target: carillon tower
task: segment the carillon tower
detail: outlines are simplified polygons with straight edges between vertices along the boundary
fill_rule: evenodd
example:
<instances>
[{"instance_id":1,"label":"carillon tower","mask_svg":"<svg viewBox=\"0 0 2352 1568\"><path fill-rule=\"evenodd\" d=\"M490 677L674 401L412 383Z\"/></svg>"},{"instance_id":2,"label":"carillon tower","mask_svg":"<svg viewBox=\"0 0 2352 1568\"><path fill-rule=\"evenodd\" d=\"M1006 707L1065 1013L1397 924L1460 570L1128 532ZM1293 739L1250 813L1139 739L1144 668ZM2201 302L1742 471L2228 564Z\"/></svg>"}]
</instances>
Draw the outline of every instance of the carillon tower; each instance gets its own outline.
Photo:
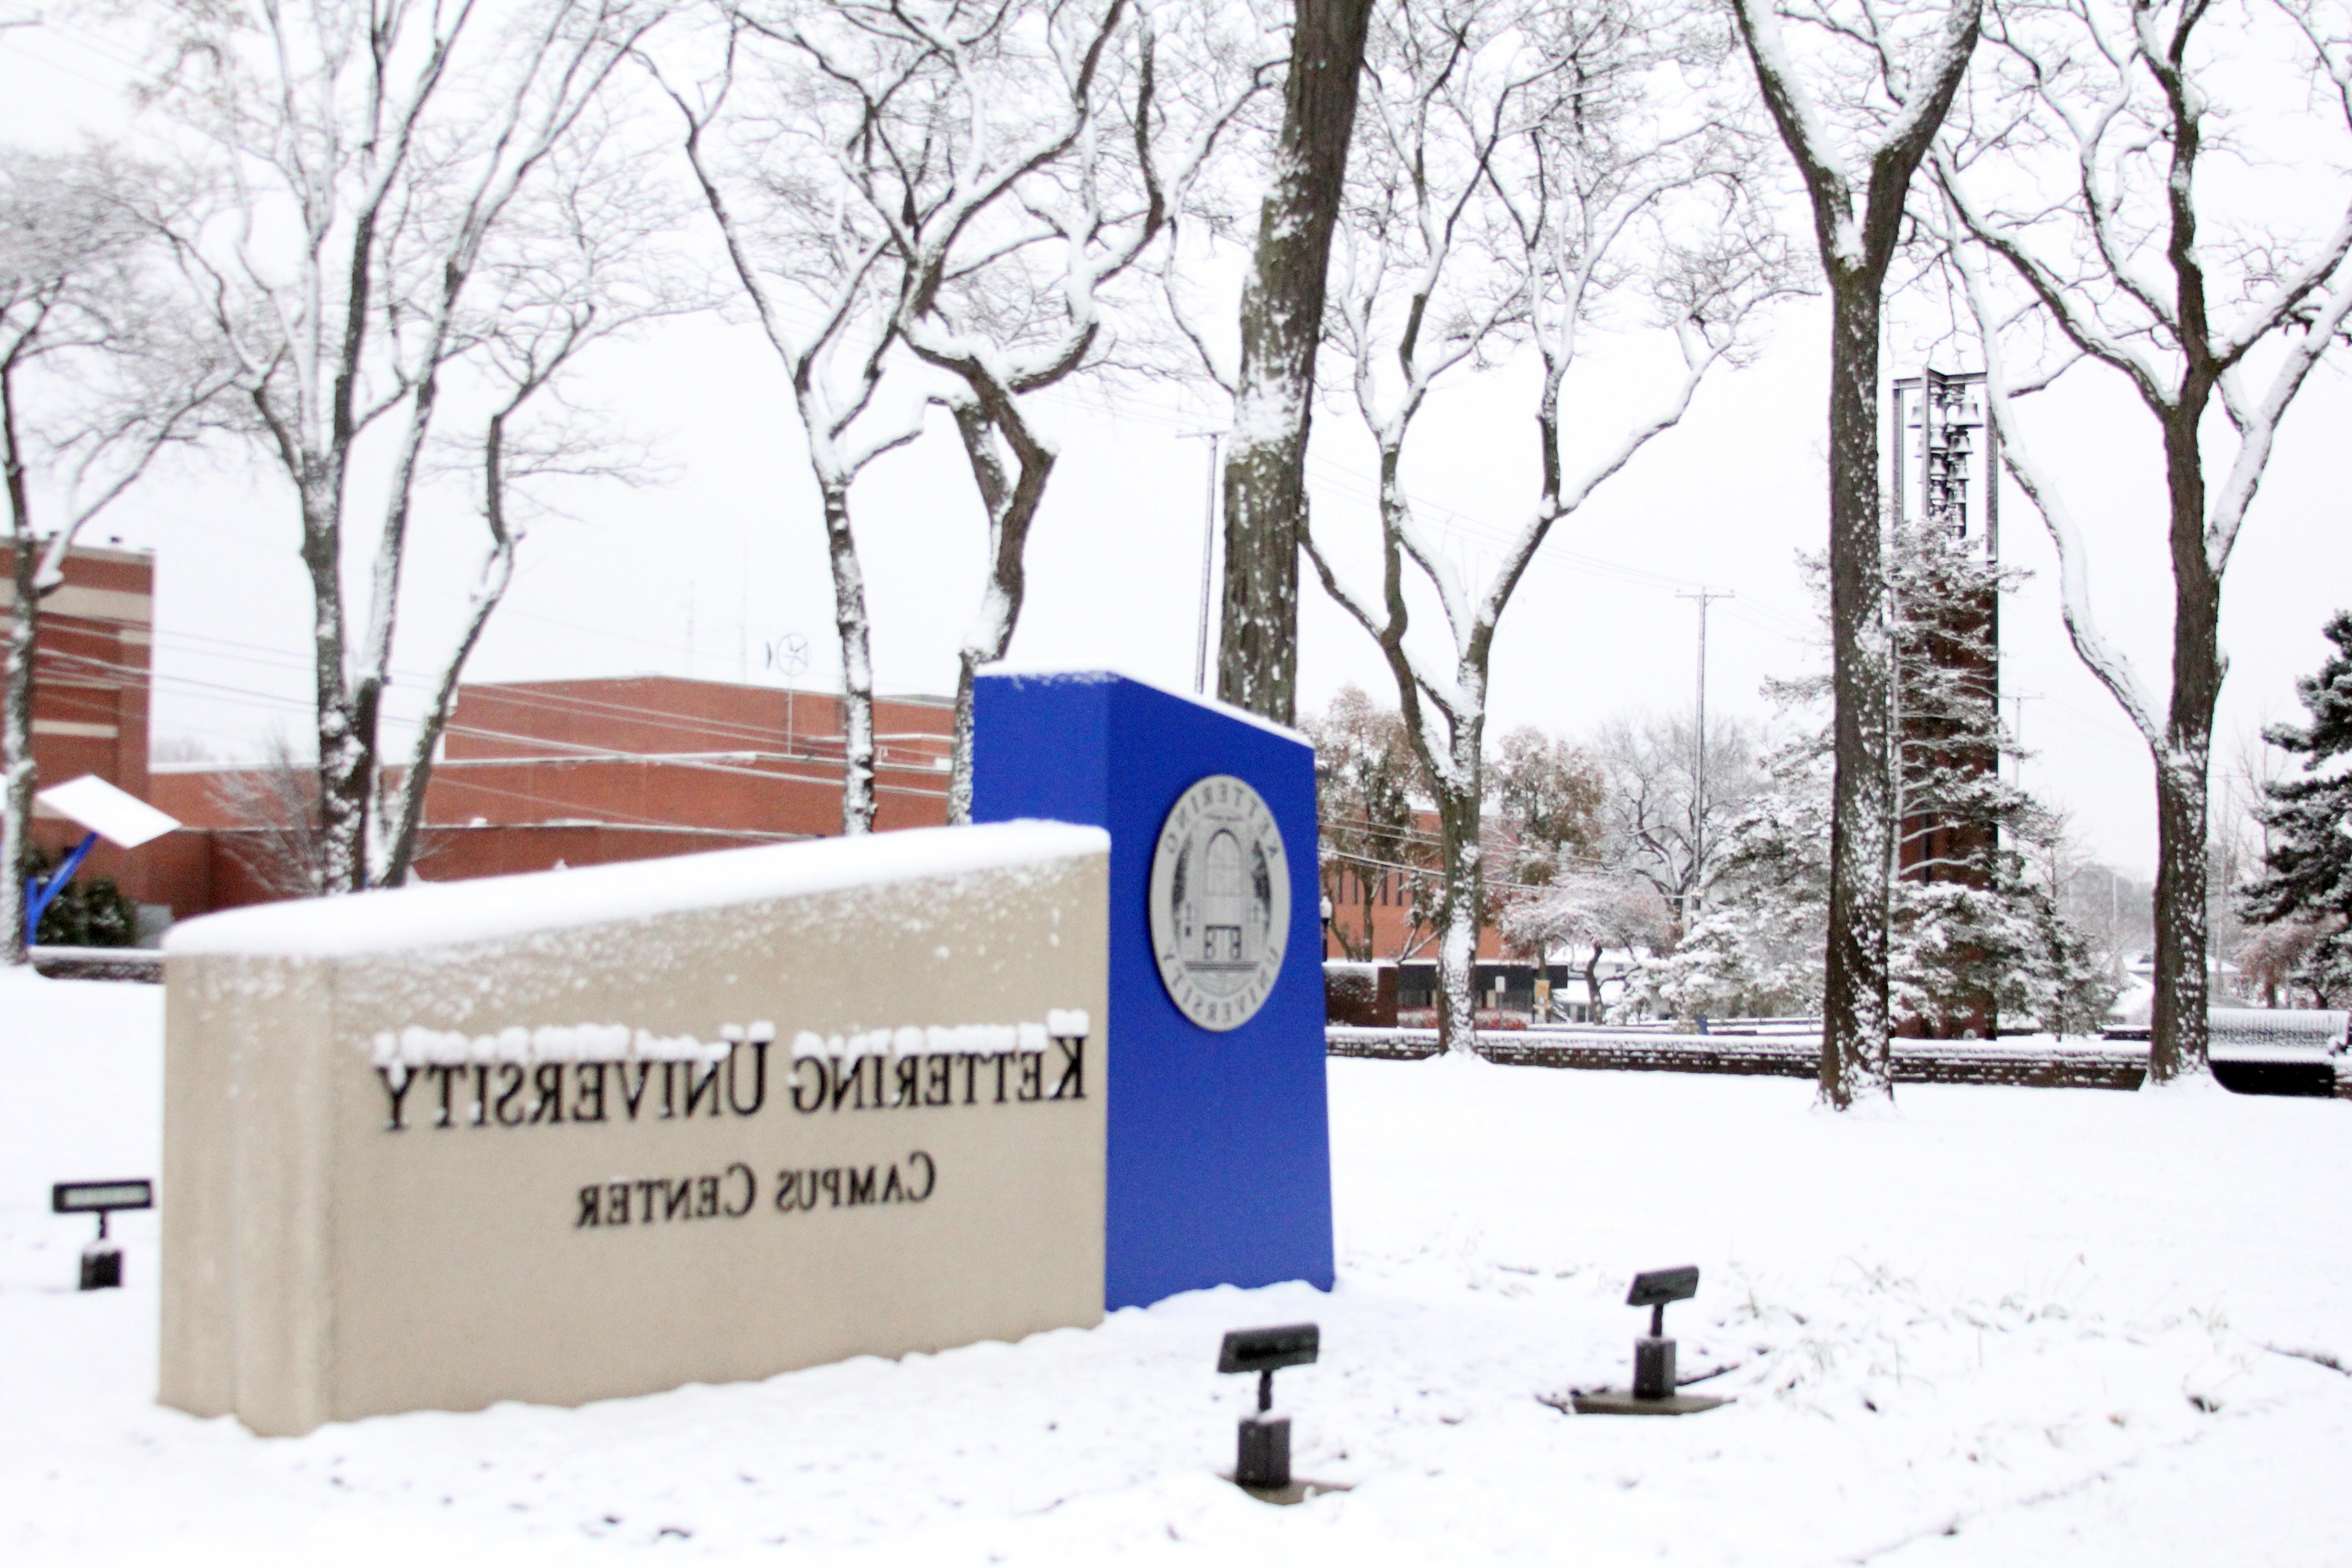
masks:
<instances>
[{"instance_id":1,"label":"carillon tower","mask_svg":"<svg viewBox=\"0 0 2352 1568\"><path fill-rule=\"evenodd\" d=\"M1998 720L1998 590L1990 584L1943 604L1932 617L1910 610L1895 691L1904 806L1899 820L1898 876L1916 883L1953 882L1981 889L1990 886L1995 825L1930 804L1914 805L1915 787L1932 776L1997 775L2000 746L1983 726ZM1983 371L1946 374L1928 368L1893 384L1892 517L1895 529L1936 529L1965 542L1989 563L1998 562L1998 437L1986 414ZM1943 1022L1906 1017L1897 1031L1907 1036L1995 1036L1999 1026L1989 994L1959 999Z\"/></svg>"},{"instance_id":2,"label":"carillon tower","mask_svg":"<svg viewBox=\"0 0 2352 1568\"><path fill-rule=\"evenodd\" d=\"M1898 379L1893 384L1893 512L1898 525L1909 521L1940 521L1963 537L1979 539L1988 559L1998 557L1997 473L1999 440L1984 409L1984 372L1943 373L1927 368L1921 375Z\"/></svg>"}]
</instances>

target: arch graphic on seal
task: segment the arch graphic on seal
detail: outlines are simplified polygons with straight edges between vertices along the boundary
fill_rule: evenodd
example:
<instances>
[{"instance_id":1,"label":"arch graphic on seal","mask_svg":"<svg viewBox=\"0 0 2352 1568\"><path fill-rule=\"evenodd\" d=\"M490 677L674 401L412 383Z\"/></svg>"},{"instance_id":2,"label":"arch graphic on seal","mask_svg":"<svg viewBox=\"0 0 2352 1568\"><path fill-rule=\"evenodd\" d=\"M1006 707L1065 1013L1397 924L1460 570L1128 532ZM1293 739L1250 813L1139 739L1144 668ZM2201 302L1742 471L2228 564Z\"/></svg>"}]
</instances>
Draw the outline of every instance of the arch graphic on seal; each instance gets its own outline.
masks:
<instances>
[{"instance_id":1,"label":"arch graphic on seal","mask_svg":"<svg viewBox=\"0 0 2352 1568\"><path fill-rule=\"evenodd\" d=\"M1192 1022L1211 1030L1228 1031L1246 1022L1262 1006L1279 975L1288 938L1290 881L1284 845L1269 807L1252 785L1231 774L1204 776L1187 788L1170 810L1155 843L1150 893L1150 926L1159 973L1172 1002Z\"/></svg>"}]
</instances>

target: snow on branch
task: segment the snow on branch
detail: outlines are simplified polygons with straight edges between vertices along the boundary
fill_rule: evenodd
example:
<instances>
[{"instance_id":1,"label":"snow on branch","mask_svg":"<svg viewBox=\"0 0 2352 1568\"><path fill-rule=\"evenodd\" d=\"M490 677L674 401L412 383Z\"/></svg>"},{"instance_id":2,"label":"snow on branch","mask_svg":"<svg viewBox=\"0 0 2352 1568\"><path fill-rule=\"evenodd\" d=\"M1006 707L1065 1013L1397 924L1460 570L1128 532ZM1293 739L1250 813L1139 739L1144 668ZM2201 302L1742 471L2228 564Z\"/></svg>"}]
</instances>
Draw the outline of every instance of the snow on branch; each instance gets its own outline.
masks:
<instances>
[{"instance_id":1,"label":"snow on branch","mask_svg":"<svg viewBox=\"0 0 2352 1568\"><path fill-rule=\"evenodd\" d=\"M2093 611L2086 544L2065 500L2036 457L2014 410L2015 393L2010 384L2003 331L1979 264L1957 247L1951 254L1984 355L1988 412L1998 435L2003 464L2044 522L2059 556L2062 616L2079 657L2112 695L2151 749L2162 751L2163 727L2158 709L2128 656L2106 638Z\"/></svg>"},{"instance_id":2,"label":"snow on branch","mask_svg":"<svg viewBox=\"0 0 2352 1568\"><path fill-rule=\"evenodd\" d=\"M961 821L969 805L969 694L974 671L1006 654L1024 603L1025 544L1058 452L1052 433L1039 426L1030 395L1114 363L1118 293L1183 210L1218 143L1269 78L1270 58L1234 70L1210 68L1234 58L1215 37L1223 7L1196 15L1117 0L1069 5L1015 0L845 7L772 0L734 11L747 41L773 58L780 89L767 116L767 183L778 200L817 213L856 241L824 258L839 294L821 305L827 323L861 320L872 348L841 397L823 396L816 355L802 352L796 380L818 465L840 472L915 437L923 409L873 420L858 443L842 439L849 420L867 409L886 352L903 344L920 401L946 405L953 416L985 518L987 574L961 643L950 815ZM724 231L731 223L706 172L709 203ZM781 312L754 297L765 325ZM851 563L836 550L836 588ZM691 127L698 112L673 91ZM753 271L735 242L739 275Z\"/></svg>"},{"instance_id":3,"label":"snow on branch","mask_svg":"<svg viewBox=\"0 0 2352 1568\"><path fill-rule=\"evenodd\" d=\"M1863 45L1874 64L1878 104L1861 93L1845 108L1864 122L1858 132L1843 138L1808 88L1773 0L1730 0L1765 102L1811 194L1823 263L1836 272L1862 271L1885 265L1897 237L1905 190L1961 84L1980 27L1982 0L1949 0L1933 34L1909 46L1887 34L1885 18L1867 4L1851 20L1822 4L1796 8L1797 18ZM1855 210L1858 183L1864 205Z\"/></svg>"},{"instance_id":4,"label":"snow on branch","mask_svg":"<svg viewBox=\"0 0 2352 1568\"><path fill-rule=\"evenodd\" d=\"M1684 416L1710 370L1742 353L1758 307L1788 288L1783 247L1757 190L1762 141L1724 95L1693 82L1692 60L1722 58L1711 11L1637 6L1620 0L1479 0L1438 10L1402 6L1375 11L1326 316L1327 347L1348 359L1354 409L1377 454L1378 595L1350 581L1337 553L1345 535L1324 510L1303 539L1323 586L1379 647L1397 685L1400 721L1433 793L1441 837L1440 1013L1449 1048L1463 1048L1470 1017L1469 968L1485 895L1485 742L1493 639L1504 613L1549 534ZM1531 504L1477 578L1433 536L1405 479L1416 423L1440 386L1517 360L1537 365ZM1658 405L1569 473L1560 395L1587 331L1602 323L1636 342L1675 344L1677 374ZM1436 604L1443 633L1415 632L1414 602Z\"/></svg>"}]
</instances>

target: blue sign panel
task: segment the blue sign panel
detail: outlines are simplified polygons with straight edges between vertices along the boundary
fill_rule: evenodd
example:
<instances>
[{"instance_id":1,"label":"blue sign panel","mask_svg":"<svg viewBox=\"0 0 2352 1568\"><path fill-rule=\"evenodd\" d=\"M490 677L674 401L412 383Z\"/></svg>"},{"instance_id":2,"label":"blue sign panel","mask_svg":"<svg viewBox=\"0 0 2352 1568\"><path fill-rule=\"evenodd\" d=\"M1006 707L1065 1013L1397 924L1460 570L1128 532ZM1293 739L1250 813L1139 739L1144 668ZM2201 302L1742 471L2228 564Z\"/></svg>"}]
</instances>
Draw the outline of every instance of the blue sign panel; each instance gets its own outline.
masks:
<instances>
[{"instance_id":1,"label":"blue sign panel","mask_svg":"<svg viewBox=\"0 0 2352 1568\"><path fill-rule=\"evenodd\" d=\"M1327 1289L1334 1279L1313 751L1295 736L1234 710L1109 673L982 674L974 692L973 820L1045 818L1102 826L1111 834L1106 1308L1142 1305L1187 1289L1303 1279Z\"/></svg>"}]
</instances>

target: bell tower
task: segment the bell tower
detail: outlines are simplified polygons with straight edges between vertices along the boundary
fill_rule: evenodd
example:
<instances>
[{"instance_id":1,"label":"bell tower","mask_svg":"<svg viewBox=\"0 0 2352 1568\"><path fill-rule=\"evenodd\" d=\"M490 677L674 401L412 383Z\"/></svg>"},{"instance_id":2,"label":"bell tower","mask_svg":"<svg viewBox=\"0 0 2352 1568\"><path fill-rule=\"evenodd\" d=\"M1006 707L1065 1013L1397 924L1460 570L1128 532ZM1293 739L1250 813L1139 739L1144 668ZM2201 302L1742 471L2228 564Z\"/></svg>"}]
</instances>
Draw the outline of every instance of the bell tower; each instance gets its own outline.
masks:
<instances>
[{"instance_id":1,"label":"bell tower","mask_svg":"<svg viewBox=\"0 0 2352 1568\"><path fill-rule=\"evenodd\" d=\"M1907 616L1894 691L1902 806L1898 816L1897 876L1907 882L1954 883L1983 890L1991 885L1998 826L1912 800L1912 782L1936 776L1995 774L1999 770L1998 714L1999 683L1998 589L1990 584L1939 606L1932 616ZM1998 563L1998 435L1986 416L1983 371L1947 374L1927 368L1892 384L1891 516L1895 529L1937 530L1965 543L1989 563ZM1999 1033L1991 997L1981 995L1950 999L1944 1021L1904 1018L1897 1032L1909 1036Z\"/></svg>"}]
</instances>

